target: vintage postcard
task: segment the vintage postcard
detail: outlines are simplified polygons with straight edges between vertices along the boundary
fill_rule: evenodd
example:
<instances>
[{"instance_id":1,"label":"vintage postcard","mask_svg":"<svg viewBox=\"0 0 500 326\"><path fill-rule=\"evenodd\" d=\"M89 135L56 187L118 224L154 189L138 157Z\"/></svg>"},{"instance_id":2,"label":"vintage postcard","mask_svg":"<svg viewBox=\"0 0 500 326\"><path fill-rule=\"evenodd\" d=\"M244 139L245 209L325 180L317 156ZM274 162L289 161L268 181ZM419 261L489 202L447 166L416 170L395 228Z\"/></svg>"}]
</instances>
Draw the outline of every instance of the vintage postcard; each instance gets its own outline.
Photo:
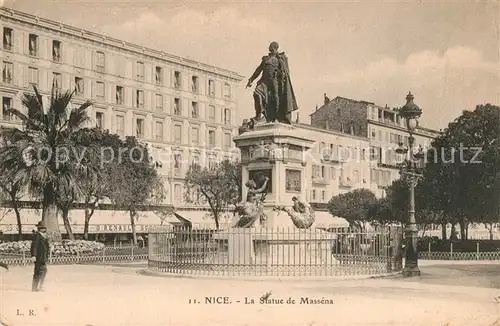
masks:
<instances>
[{"instance_id":1,"label":"vintage postcard","mask_svg":"<svg viewBox=\"0 0 500 326\"><path fill-rule=\"evenodd\" d=\"M0 0L0 326L209 325L215 326L362 325L500 325L500 5L498 1L326 1Z\"/></svg>"}]
</instances>

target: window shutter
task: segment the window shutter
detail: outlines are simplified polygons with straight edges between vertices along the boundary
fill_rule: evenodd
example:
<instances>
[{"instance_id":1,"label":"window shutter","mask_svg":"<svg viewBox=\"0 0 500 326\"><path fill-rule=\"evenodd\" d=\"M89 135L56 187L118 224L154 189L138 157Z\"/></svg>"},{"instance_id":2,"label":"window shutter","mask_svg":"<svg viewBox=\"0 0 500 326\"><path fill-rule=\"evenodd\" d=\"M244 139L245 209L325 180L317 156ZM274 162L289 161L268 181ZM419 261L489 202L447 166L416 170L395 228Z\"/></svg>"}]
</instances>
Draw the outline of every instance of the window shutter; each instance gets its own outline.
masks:
<instances>
[{"instance_id":1,"label":"window shutter","mask_svg":"<svg viewBox=\"0 0 500 326\"><path fill-rule=\"evenodd\" d=\"M77 67L80 67L78 60L78 58L80 54L80 48L78 46L74 46L73 50L72 48L73 60L73 65Z\"/></svg>"},{"instance_id":2,"label":"window shutter","mask_svg":"<svg viewBox=\"0 0 500 326\"><path fill-rule=\"evenodd\" d=\"M104 68L102 73L107 73L109 72L108 68L108 64L110 60L109 61L108 54L106 53L104 53L104 59L103 57L104 61L103 59Z\"/></svg>"},{"instance_id":3,"label":"window shutter","mask_svg":"<svg viewBox=\"0 0 500 326\"><path fill-rule=\"evenodd\" d=\"M97 58L97 51L93 50L87 54L90 56L90 60L88 60L90 64L90 70L96 70Z\"/></svg>"},{"instance_id":4,"label":"window shutter","mask_svg":"<svg viewBox=\"0 0 500 326\"><path fill-rule=\"evenodd\" d=\"M29 53L29 34L28 32L24 32L21 34L20 32L19 38L22 43L22 50L25 55L28 55Z\"/></svg>"},{"instance_id":5,"label":"window shutter","mask_svg":"<svg viewBox=\"0 0 500 326\"><path fill-rule=\"evenodd\" d=\"M116 66L117 61L115 56L114 56L110 53L105 57L110 57L107 63L106 62L106 67L109 74L116 75L117 75Z\"/></svg>"},{"instance_id":6,"label":"window shutter","mask_svg":"<svg viewBox=\"0 0 500 326\"><path fill-rule=\"evenodd\" d=\"M28 76L28 70L29 70L28 66L24 66L16 63L13 63L11 67L12 67L11 75L13 79L15 85L21 87L25 87L29 86L29 83L27 78Z\"/></svg>"},{"instance_id":7,"label":"window shutter","mask_svg":"<svg viewBox=\"0 0 500 326\"><path fill-rule=\"evenodd\" d=\"M20 42L22 43L22 35L20 32L13 30L12 30L11 34L11 38L12 50L15 54L17 52L23 53L22 44L20 44ZM2 37L2 43L3 41L3 35Z\"/></svg>"},{"instance_id":8,"label":"window shutter","mask_svg":"<svg viewBox=\"0 0 500 326\"><path fill-rule=\"evenodd\" d=\"M39 42L39 47L41 51L40 50L39 56L43 58L50 58L51 62L53 59L53 53L52 48L53 40L51 39L41 39L40 37L38 38Z\"/></svg>"}]
</instances>

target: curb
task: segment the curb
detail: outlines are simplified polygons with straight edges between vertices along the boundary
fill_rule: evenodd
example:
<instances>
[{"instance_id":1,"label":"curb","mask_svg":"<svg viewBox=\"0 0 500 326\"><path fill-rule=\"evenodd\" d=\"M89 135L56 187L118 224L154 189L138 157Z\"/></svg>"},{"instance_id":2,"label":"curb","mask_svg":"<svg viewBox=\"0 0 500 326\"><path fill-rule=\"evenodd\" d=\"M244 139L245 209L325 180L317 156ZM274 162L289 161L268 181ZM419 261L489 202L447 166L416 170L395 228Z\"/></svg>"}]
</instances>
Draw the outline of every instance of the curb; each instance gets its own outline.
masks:
<instances>
[{"instance_id":1,"label":"curb","mask_svg":"<svg viewBox=\"0 0 500 326\"><path fill-rule=\"evenodd\" d=\"M302 276L251 276L229 275L225 276L217 275L207 275L183 274L153 271L146 269L142 269L135 272L138 274L147 276L169 278L180 278L198 280L232 280L252 282L261 282L265 281L272 282L295 282L299 281L304 282L320 282L331 281L354 280L358 280L377 279L396 276L402 273L400 272L395 272L372 275L357 275L335 276L316 276L312 277Z\"/></svg>"}]
</instances>

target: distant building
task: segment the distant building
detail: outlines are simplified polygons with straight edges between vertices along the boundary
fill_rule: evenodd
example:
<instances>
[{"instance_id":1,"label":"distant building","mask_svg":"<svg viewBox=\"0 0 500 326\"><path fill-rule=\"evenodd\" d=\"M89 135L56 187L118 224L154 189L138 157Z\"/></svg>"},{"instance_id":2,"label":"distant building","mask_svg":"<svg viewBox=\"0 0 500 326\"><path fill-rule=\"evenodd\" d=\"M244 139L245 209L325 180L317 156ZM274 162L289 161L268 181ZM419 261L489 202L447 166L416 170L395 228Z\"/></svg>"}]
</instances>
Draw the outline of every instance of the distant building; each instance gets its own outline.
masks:
<instances>
[{"instance_id":1,"label":"distant building","mask_svg":"<svg viewBox=\"0 0 500 326\"><path fill-rule=\"evenodd\" d=\"M52 85L63 90L75 90L74 103L78 104L87 99L92 99L96 104L89 110L91 125L124 136L134 136L150 146L158 170L165 178L166 199L164 204L173 205L179 209L200 209L185 204L183 194L184 175L192 162L202 165L210 165L224 157L233 158L239 157L231 138L238 134L236 87L243 77L234 72L106 36L4 7L0 8L1 56L0 62L2 71L0 83L0 94L2 109L0 113L0 125L8 125L22 128L20 121L5 112L12 107L22 111L21 97L24 92L32 91L32 85L36 85L43 96L44 101L48 101Z\"/></svg>"},{"instance_id":2,"label":"distant building","mask_svg":"<svg viewBox=\"0 0 500 326\"><path fill-rule=\"evenodd\" d=\"M327 203L334 196L359 188L371 189L370 174L369 142L367 138L345 134L331 130L326 130L318 128L305 124L295 124L294 126L298 128L301 135L315 141L313 148L310 150L310 154L306 161L308 173L306 179L308 183L309 190L307 201L315 203Z\"/></svg>"},{"instance_id":3,"label":"distant building","mask_svg":"<svg viewBox=\"0 0 500 326\"><path fill-rule=\"evenodd\" d=\"M396 164L402 161L403 157L394 151L400 144L407 145L409 135L403 120L399 115L397 110L379 106L371 102L354 100L337 96L331 100L325 95L324 105L318 108L310 115L312 127L335 131L354 136L367 138L369 141L371 162L375 162L370 166L370 181L379 188L375 193L379 196L384 195L383 187L391 185L393 181L400 177ZM430 146L432 139L439 135L438 131L419 126L414 134L416 148L426 149Z\"/></svg>"}]
</instances>

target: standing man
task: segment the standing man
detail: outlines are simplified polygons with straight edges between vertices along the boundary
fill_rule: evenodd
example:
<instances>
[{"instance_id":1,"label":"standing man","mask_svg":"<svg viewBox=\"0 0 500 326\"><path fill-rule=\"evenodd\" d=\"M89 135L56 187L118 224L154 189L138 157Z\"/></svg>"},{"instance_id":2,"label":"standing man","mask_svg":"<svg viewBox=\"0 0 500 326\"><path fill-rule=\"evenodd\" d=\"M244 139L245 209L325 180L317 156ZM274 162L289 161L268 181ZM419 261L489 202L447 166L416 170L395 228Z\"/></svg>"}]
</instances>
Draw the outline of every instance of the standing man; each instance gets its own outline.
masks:
<instances>
[{"instance_id":1,"label":"standing man","mask_svg":"<svg viewBox=\"0 0 500 326\"><path fill-rule=\"evenodd\" d=\"M297 104L291 82L288 61L288 59L284 52L278 52L279 46L277 42L272 42L269 46L269 54L263 57L260 64L249 79L246 88L251 87L254 80L262 74L258 82L254 91L254 100L256 115L253 119L255 122L259 122L265 117L266 122L279 122L287 124L291 124L291 116L292 112L298 110Z\"/></svg>"},{"instance_id":2,"label":"standing man","mask_svg":"<svg viewBox=\"0 0 500 326\"><path fill-rule=\"evenodd\" d=\"M43 291L43 285L47 270L46 264L48 260L50 247L49 242L47 238L46 227L41 220L36 226L37 227L37 231L34 235L32 242L31 249L31 258L34 263L34 272L32 286L32 291Z\"/></svg>"}]
</instances>

